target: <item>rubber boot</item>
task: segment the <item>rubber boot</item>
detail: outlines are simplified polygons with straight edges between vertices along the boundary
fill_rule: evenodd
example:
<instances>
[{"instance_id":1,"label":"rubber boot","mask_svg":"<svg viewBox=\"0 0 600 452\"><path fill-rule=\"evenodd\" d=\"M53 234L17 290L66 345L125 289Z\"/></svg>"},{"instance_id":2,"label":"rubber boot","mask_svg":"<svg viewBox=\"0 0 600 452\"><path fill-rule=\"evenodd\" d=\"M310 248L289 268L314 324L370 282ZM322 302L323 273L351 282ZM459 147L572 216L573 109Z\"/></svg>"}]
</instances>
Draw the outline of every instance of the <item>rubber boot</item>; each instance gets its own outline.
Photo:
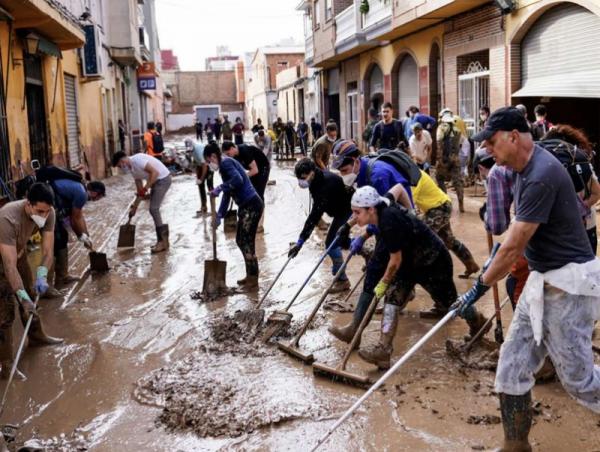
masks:
<instances>
[{"instance_id":1,"label":"rubber boot","mask_svg":"<svg viewBox=\"0 0 600 452\"><path fill-rule=\"evenodd\" d=\"M28 333L29 345L33 347L56 345L62 344L65 339L48 336L45 332L39 315L33 318L31 326Z\"/></svg>"},{"instance_id":2,"label":"rubber boot","mask_svg":"<svg viewBox=\"0 0 600 452\"><path fill-rule=\"evenodd\" d=\"M39 297L42 299L54 299L59 298L63 295L54 287L56 278L55 273L55 266L54 264L49 268L47 279L49 286L48 290Z\"/></svg>"},{"instance_id":3,"label":"rubber boot","mask_svg":"<svg viewBox=\"0 0 600 452\"><path fill-rule=\"evenodd\" d=\"M374 295L362 292L359 298L358 302L354 311L352 321L348 324L342 327L330 326L328 329L329 333L331 334L339 340L348 343L350 343L354 337L359 326L368 309L370 303ZM356 349L360 346L361 338L359 338L356 345Z\"/></svg>"},{"instance_id":4,"label":"rubber boot","mask_svg":"<svg viewBox=\"0 0 600 452\"><path fill-rule=\"evenodd\" d=\"M470 251L464 244L457 240L455 240L451 250L459 259L465 266L465 270L463 274L459 275L459 278L464 279L468 278L472 274L477 273L480 269L479 265L475 261Z\"/></svg>"},{"instance_id":5,"label":"rubber boot","mask_svg":"<svg viewBox=\"0 0 600 452\"><path fill-rule=\"evenodd\" d=\"M79 278L68 274L68 261L69 263L68 254L68 248L56 251L55 260L55 288L59 289L65 286L74 282L79 281Z\"/></svg>"},{"instance_id":6,"label":"rubber boot","mask_svg":"<svg viewBox=\"0 0 600 452\"><path fill-rule=\"evenodd\" d=\"M502 420L504 432L504 445L497 451L504 452L528 452L532 451L528 438L532 423L531 398L531 391L521 396L512 396L504 393L499 394Z\"/></svg>"},{"instance_id":7,"label":"rubber boot","mask_svg":"<svg viewBox=\"0 0 600 452\"><path fill-rule=\"evenodd\" d=\"M165 251L169 249L169 228L167 224L157 227L156 231L157 235L157 244L151 248L151 253L156 254Z\"/></svg>"},{"instance_id":8,"label":"rubber boot","mask_svg":"<svg viewBox=\"0 0 600 452\"><path fill-rule=\"evenodd\" d=\"M0 375L0 379L7 380L9 377L14 362L13 353L13 342L12 327L0 329L0 360L1 366ZM21 372L17 368L15 372L15 378L18 380L24 381L28 378Z\"/></svg>"},{"instance_id":9,"label":"rubber boot","mask_svg":"<svg viewBox=\"0 0 600 452\"><path fill-rule=\"evenodd\" d=\"M258 262L257 258L253 256L245 260L246 272L247 276L243 279L236 282L245 290L252 290L258 288Z\"/></svg>"},{"instance_id":10,"label":"rubber boot","mask_svg":"<svg viewBox=\"0 0 600 452\"><path fill-rule=\"evenodd\" d=\"M343 279L338 279L331 288L328 293L331 294L335 294L343 292L351 289L351 285L348 279L342 280Z\"/></svg>"},{"instance_id":11,"label":"rubber boot","mask_svg":"<svg viewBox=\"0 0 600 452\"><path fill-rule=\"evenodd\" d=\"M381 326L381 335L378 344L360 349L358 353L361 358L369 363L374 364L380 369L389 369L390 365L391 356L393 349L393 340L396 333L398 322L398 317L401 310L400 307L392 304L385 304Z\"/></svg>"},{"instance_id":12,"label":"rubber boot","mask_svg":"<svg viewBox=\"0 0 600 452\"><path fill-rule=\"evenodd\" d=\"M469 327L469 334L465 338L466 341L470 341L483 327L487 320L485 316L479 312L473 307L472 307L466 311L464 317ZM490 322L486 327L483 333L480 337L481 339L491 328L493 322Z\"/></svg>"},{"instance_id":13,"label":"rubber boot","mask_svg":"<svg viewBox=\"0 0 600 452\"><path fill-rule=\"evenodd\" d=\"M419 316L420 318L427 319L440 319L444 317L447 313L448 312L448 308L440 305L434 305L430 310L424 311L420 311Z\"/></svg>"}]
</instances>

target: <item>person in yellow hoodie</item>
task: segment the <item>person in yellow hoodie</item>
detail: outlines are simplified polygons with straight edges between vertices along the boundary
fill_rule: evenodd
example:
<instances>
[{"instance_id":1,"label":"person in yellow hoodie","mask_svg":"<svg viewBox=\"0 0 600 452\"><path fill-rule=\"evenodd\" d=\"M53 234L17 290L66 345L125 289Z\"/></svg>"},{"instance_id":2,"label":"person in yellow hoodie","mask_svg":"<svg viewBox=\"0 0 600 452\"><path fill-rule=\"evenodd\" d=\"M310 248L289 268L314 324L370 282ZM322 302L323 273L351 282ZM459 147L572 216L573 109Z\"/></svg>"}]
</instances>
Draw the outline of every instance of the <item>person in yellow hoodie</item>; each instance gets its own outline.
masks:
<instances>
[{"instance_id":1,"label":"person in yellow hoodie","mask_svg":"<svg viewBox=\"0 0 600 452\"><path fill-rule=\"evenodd\" d=\"M463 278L467 278L472 274L478 272L480 268L474 259L469 249L455 237L451 227L450 221L452 210L452 203L450 198L446 193L442 191L428 174L421 170L421 176L417 185L412 190L413 200L416 206L422 214L422 219L442 240L448 249L454 253L465 266L465 272L458 277Z\"/></svg>"}]
</instances>

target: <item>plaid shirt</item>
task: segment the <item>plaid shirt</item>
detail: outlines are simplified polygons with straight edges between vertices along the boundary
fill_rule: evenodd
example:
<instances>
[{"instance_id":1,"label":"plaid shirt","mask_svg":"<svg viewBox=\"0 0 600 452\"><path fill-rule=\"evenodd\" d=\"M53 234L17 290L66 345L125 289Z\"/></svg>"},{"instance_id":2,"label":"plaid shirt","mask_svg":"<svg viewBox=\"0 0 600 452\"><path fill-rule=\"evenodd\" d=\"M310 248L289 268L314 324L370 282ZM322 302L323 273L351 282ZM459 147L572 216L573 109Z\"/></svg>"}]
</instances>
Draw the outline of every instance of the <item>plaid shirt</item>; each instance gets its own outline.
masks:
<instances>
[{"instance_id":1,"label":"plaid shirt","mask_svg":"<svg viewBox=\"0 0 600 452\"><path fill-rule=\"evenodd\" d=\"M510 211L511 205L513 201L513 171L505 167L494 165L491 169L488 175L487 180L488 187L487 192L487 198L486 221L485 220L486 229L494 235L500 235L508 229L511 220Z\"/></svg>"}]
</instances>

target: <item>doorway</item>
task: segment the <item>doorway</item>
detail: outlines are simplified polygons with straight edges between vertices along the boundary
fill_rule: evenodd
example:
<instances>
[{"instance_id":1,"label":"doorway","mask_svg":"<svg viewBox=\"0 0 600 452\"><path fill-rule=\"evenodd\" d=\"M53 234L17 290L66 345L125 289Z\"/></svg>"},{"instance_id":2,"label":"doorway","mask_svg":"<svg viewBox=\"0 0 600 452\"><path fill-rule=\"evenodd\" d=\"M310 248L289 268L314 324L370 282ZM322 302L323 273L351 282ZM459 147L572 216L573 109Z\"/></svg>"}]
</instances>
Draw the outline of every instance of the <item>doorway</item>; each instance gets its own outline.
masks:
<instances>
[{"instance_id":1,"label":"doorway","mask_svg":"<svg viewBox=\"0 0 600 452\"><path fill-rule=\"evenodd\" d=\"M31 160L38 160L41 165L47 165L50 161L48 142L48 136L46 126L45 97L42 74L41 57L28 55L25 58L25 72L26 78L25 93L27 109L30 149Z\"/></svg>"}]
</instances>

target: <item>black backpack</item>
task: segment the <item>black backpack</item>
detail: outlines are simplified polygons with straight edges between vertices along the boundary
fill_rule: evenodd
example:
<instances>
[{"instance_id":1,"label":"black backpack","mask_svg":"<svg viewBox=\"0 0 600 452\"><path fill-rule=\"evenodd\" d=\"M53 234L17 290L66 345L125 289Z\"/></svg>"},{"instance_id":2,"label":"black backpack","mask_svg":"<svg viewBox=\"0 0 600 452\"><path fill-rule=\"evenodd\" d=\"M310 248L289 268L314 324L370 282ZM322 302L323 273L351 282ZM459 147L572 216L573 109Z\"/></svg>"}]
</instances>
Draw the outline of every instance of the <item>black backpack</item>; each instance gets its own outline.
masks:
<instances>
[{"instance_id":1,"label":"black backpack","mask_svg":"<svg viewBox=\"0 0 600 452\"><path fill-rule=\"evenodd\" d=\"M561 163L567 171L573 182L576 192L584 191L584 199L588 199L591 194L590 189L590 183L593 173L593 168L590 156L583 150L567 142L557 139L547 139L549 140L538 141L537 144L552 153Z\"/></svg>"},{"instance_id":2,"label":"black backpack","mask_svg":"<svg viewBox=\"0 0 600 452\"><path fill-rule=\"evenodd\" d=\"M382 161L391 165L405 177L411 186L416 186L421 178L421 173L419 168L410 157L405 152L398 150L394 150L380 149L378 153L376 154L369 155L369 158L367 170L367 180L370 184L373 167L376 161Z\"/></svg>"},{"instance_id":3,"label":"black backpack","mask_svg":"<svg viewBox=\"0 0 600 452\"><path fill-rule=\"evenodd\" d=\"M36 178L38 182L52 183L53 182L60 179L66 179L81 183L83 184L83 176L79 172L75 171L65 168L58 167L53 165L49 165L36 170Z\"/></svg>"},{"instance_id":4,"label":"black backpack","mask_svg":"<svg viewBox=\"0 0 600 452\"><path fill-rule=\"evenodd\" d=\"M155 133L152 133L153 147L153 152L156 153L163 152L164 150L164 145L163 138L161 134L157 132L153 132Z\"/></svg>"}]
</instances>

